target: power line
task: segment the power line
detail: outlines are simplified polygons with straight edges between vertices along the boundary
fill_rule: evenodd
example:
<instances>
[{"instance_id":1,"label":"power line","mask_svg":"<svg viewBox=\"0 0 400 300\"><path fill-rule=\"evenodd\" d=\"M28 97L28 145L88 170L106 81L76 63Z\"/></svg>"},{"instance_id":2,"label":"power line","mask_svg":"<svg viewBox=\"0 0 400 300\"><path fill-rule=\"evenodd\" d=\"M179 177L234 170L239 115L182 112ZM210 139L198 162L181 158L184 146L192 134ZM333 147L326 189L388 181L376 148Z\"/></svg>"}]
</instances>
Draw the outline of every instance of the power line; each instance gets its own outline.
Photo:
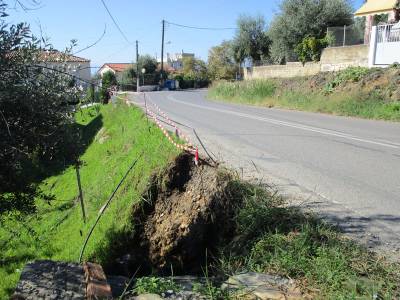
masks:
<instances>
[{"instance_id":1,"label":"power line","mask_svg":"<svg viewBox=\"0 0 400 300\"><path fill-rule=\"evenodd\" d=\"M100 42L104 37L106 33L106 24L105 24L103 33L102 34L95 42L90 45L86 46L86 47L79 50L74 53L74 55L75 55L88 49L94 46Z\"/></svg>"},{"instance_id":2,"label":"power line","mask_svg":"<svg viewBox=\"0 0 400 300\"><path fill-rule=\"evenodd\" d=\"M167 21L166 22L167 24L179 27L192 29L203 30L221 31L224 30L235 30L238 28L234 27L202 27L194 26L179 24Z\"/></svg>"},{"instance_id":3,"label":"power line","mask_svg":"<svg viewBox=\"0 0 400 300\"><path fill-rule=\"evenodd\" d=\"M119 26L118 24L111 13L106 4L104 1L105 0L100 0L102 3L108 14L112 20L114 24L120 33L126 41L130 44L131 44L131 43L126 36Z\"/></svg>"}]
</instances>

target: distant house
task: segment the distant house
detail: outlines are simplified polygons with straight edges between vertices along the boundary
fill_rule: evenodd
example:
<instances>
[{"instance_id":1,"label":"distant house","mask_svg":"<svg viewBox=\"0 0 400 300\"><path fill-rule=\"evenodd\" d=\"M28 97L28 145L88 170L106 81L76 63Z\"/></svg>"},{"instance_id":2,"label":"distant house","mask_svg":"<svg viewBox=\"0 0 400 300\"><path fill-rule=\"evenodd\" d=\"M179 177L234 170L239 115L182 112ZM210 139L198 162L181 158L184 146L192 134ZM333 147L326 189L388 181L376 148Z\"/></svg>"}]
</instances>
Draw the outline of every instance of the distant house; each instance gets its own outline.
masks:
<instances>
[{"instance_id":1,"label":"distant house","mask_svg":"<svg viewBox=\"0 0 400 300\"><path fill-rule=\"evenodd\" d=\"M39 57L39 64L47 68L57 69L64 70L75 77L77 84L83 87L87 87L91 79L90 60L61 52L57 50L43 50Z\"/></svg>"},{"instance_id":2,"label":"distant house","mask_svg":"<svg viewBox=\"0 0 400 300\"><path fill-rule=\"evenodd\" d=\"M117 79L117 81L121 82L123 72L131 67L135 66L131 63L106 63L98 70L97 74L99 74L101 78L102 77L104 73L108 72L109 71L115 74Z\"/></svg>"},{"instance_id":3,"label":"distant house","mask_svg":"<svg viewBox=\"0 0 400 300\"><path fill-rule=\"evenodd\" d=\"M369 0L361 6L362 7L355 12L355 17L366 17L365 34L365 42L369 43L370 35L371 29L372 31L372 26L376 25L375 19L377 15L387 15L387 19L385 20L389 23L394 23L400 21L400 4L399 0Z\"/></svg>"},{"instance_id":4,"label":"distant house","mask_svg":"<svg viewBox=\"0 0 400 300\"><path fill-rule=\"evenodd\" d=\"M195 54L191 53L186 53L182 51L181 53L172 54L172 55L168 53L167 56L167 60L168 66L175 70L179 71L180 70L183 68L183 59L188 57L191 58L195 58Z\"/></svg>"}]
</instances>

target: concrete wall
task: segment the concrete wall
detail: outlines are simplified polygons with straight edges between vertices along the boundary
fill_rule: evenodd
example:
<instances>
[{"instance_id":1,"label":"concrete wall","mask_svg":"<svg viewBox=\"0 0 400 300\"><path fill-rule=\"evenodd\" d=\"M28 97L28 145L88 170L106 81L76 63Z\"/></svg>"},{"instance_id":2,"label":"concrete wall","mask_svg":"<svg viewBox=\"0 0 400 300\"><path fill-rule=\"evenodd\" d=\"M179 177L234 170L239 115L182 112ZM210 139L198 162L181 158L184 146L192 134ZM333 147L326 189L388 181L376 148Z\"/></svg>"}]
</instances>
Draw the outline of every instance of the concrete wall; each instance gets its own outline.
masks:
<instances>
[{"instance_id":1,"label":"concrete wall","mask_svg":"<svg viewBox=\"0 0 400 300\"><path fill-rule=\"evenodd\" d=\"M276 65L264 66L249 68L245 69L244 76L246 80L252 79L275 78L287 78L303 76L309 76L317 74L320 70L320 63L306 63L303 67L302 63L289 63L285 65Z\"/></svg>"},{"instance_id":2,"label":"concrete wall","mask_svg":"<svg viewBox=\"0 0 400 300\"><path fill-rule=\"evenodd\" d=\"M255 79L276 78L289 78L314 75L320 72L336 71L344 69L350 66L362 66L367 67L368 65L369 45L358 45L354 46L338 47L327 48L323 50L320 62L311 62L307 63L303 66L300 62L287 63L286 65L274 65L249 68L244 70L244 76L245 80Z\"/></svg>"},{"instance_id":3,"label":"concrete wall","mask_svg":"<svg viewBox=\"0 0 400 300\"><path fill-rule=\"evenodd\" d=\"M368 67L369 45L357 45L353 46L337 47L328 48L324 49L322 53L320 61L321 67L322 72L336 71L344 69L350 66L357 66Z\"/></svg>"}]
</instances>

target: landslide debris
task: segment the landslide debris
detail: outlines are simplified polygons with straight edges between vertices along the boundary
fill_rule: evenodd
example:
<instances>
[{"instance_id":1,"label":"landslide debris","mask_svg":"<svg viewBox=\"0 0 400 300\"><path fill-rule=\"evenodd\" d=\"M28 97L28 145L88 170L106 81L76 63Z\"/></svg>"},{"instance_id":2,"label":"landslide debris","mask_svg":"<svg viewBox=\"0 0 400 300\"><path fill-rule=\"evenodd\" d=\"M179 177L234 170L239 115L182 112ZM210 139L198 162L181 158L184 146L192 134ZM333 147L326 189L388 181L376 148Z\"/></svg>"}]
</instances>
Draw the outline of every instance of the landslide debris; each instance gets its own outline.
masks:
<instances>
[{"instance_id":1,"label":"landslide debris","mask_svg":"<svg viewBox=\"0 0 400 300\"><path fill-rule=\"evenodd\" d=\"M152 178L148 190L144 193L142 201L133 207L132 220L134 231L130 237L129 246L124 253L120 251L120 256L117 260L122 267L118 270L121 275L121 268L129 274L140 268L140 273L148 273L171 274L190 274L201 273L205 264L211 261L219 246L231 238L234 231L234 223L233 218L235 211L241 202L240 197L235 197L235 182L232 176L228 173L203 161L199 166L195 166L192 154L182 153L160 174L155 174Z\"/></svg>"}]
</instances>

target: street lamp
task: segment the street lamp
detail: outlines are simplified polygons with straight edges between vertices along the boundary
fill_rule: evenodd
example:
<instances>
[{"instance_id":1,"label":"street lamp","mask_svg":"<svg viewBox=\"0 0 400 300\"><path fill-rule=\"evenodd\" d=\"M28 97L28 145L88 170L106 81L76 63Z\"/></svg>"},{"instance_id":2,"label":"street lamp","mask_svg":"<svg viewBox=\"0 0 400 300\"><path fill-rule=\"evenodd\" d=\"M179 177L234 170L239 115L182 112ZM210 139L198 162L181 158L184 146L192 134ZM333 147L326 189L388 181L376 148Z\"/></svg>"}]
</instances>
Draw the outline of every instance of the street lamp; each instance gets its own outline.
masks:
<instances>
[{"instance_id":1,"label":"street lamp","mask_svg":"<svg viewBox=\"0 0 400 300\"><path fill-rule=\"evenodd\" d=\"M143 86L144 84L144 75L146 71L146 70L147 69L143 68L141 70L143 77L142 75L143 79Z\"/></svg>"}]
</instances>

